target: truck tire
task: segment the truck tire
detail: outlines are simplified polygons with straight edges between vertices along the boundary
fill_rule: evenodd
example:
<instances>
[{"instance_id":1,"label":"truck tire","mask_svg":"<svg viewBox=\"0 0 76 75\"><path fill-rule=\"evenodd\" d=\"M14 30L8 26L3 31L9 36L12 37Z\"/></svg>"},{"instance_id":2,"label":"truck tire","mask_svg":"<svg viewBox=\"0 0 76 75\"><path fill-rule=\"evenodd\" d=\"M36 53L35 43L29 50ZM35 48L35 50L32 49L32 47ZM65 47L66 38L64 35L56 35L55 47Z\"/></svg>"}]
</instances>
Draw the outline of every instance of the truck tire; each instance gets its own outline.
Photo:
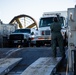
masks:
<instances>
[{"instance_id":1,"label":"truck tire","mask_svg":"<svg viewBox=\"0 0 76 75\"><path fill-rule=\"evenodd\" d=\"M36 43L36 47L40 47L40 45L37 41Z\"/></svg>"},{"instance_id":2,"label":"truck tire","mask_svg":"<svg viewBox=\"0 0 76 75\"><path fill-rule=\"evenodd\" d=\"M30 45L30 41L24 40L23 48L24 47L29 47Z\"/></svg>"}]
</instances>

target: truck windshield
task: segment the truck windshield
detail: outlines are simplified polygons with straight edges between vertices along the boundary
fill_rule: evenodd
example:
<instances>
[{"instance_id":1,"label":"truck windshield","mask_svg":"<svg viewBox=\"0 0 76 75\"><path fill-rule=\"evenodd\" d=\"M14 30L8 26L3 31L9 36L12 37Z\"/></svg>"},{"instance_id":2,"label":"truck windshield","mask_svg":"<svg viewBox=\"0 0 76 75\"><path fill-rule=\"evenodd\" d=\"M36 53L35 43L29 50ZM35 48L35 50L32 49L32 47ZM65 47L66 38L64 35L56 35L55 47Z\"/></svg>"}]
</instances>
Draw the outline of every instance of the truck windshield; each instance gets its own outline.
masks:
<instances>
[{"instance_id":1,"label":"truck windshield","mask_svg":"<svg viewBox=\"0 0 76 75\"><path fill-rule=\"evenodd\" d=\"M13 32L14 33L31 33L31 30L29 29L18 29Z\"/></svg>"},{"instance_id":2,"label":"truck windshield","mask_svg":"<svg viewBox=\"0 0 76 75\"><path fill-rule=\"evenodd\" d=\"M39 27L46 27L50 26L53 22L53 18L55 17L48 17L46 18L41 18L40 20ZM63 28L64 24L64 17L60 17L60 20L62 24L61 25Z\"/></svg>"}]
</instances>

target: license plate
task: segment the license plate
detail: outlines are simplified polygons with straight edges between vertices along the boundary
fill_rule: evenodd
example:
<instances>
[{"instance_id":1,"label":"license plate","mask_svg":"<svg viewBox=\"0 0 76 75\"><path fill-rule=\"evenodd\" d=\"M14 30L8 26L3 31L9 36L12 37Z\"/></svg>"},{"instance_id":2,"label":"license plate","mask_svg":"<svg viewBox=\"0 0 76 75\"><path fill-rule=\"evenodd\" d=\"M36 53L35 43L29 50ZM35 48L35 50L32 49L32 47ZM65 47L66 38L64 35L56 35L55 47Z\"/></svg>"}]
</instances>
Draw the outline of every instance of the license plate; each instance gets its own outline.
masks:
<instances>
[{"instance_id":1,"label":"license plate","mask_svg":"<svg viewBox=\"0 0 76 75\"><path fill-rule=\"evenodd\" d=\"M17 41L14 41L14 43L18 43L18 39Z\"/></svg>"},{"instance_id":2,"label":"license plate","mask_svg":"<svg viewBox=\"0 0 76 75\"><path fill-rule=\"evenodd\" d=\"M20 42L20 40L16 40L16 41L13 42L16 43Z\"/></svg>"}]
</instances>

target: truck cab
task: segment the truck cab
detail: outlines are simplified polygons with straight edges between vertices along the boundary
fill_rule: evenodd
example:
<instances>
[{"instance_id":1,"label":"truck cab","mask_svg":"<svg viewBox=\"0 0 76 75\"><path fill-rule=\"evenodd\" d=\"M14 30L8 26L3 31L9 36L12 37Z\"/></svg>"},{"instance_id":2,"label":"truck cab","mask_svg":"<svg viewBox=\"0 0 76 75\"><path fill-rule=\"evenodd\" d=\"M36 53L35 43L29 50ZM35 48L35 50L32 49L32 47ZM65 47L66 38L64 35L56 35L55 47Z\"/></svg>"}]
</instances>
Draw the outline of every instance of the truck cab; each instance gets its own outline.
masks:
<instances>
[{"instance_id":1,"label":"truck cab","mask_svg":"<svg viewBox=\"0 0 76 75\"><path fill-rule=\"evenodd\" d=\"M60 20L62 24L61 25L62 29L61 32L64 38L65 38L66 30L67 29L65 29L67 25L66 24L66 18L65 17L60 14L62 13L58 13L54 12L56 13L52 13L48 12L50 13L47 12L45 13L44 13L42 17L41 17L39 22L38 33L36 41L36 46L43 46L48 44L51 45L51 31L50 26L53 22L53 18L58 16L56 16L56 14L60 15Z\"/></svg>"}]
</instances>

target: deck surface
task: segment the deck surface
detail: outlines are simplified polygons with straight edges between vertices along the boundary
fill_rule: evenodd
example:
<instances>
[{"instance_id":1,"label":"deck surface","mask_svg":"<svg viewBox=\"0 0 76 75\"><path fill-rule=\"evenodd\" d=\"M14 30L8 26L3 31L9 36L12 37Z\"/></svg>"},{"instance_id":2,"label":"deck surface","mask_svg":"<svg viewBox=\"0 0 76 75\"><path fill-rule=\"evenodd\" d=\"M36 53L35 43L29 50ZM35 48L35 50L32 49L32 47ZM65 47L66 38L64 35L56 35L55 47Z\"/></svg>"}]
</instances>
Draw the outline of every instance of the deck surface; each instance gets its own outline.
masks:
<instances>
[{"instance_id":1,"label":"deck surface","mask_svg":"<svg viewBox=\"0 0 76 75\"><path fill-rule=\"evenodd\" d=\"M58 58L54 59L51 57L42 57L40 58L33 63L23 71L21 75L50 75L54 69L61 60L63 58L59 57L56 57Z\"/></svg>"},{"instance_id":2,"label":"deck surface","mask_svg":"<svg viewBox=\"0 0 76 75\"><path fill-rule=\"evenodd\" d=\"M9 72L12 68L16 66L19 61L21 61L22 58L4 58L0 59L0 75L4 75Z\"/></svg>"}]
</instances>

